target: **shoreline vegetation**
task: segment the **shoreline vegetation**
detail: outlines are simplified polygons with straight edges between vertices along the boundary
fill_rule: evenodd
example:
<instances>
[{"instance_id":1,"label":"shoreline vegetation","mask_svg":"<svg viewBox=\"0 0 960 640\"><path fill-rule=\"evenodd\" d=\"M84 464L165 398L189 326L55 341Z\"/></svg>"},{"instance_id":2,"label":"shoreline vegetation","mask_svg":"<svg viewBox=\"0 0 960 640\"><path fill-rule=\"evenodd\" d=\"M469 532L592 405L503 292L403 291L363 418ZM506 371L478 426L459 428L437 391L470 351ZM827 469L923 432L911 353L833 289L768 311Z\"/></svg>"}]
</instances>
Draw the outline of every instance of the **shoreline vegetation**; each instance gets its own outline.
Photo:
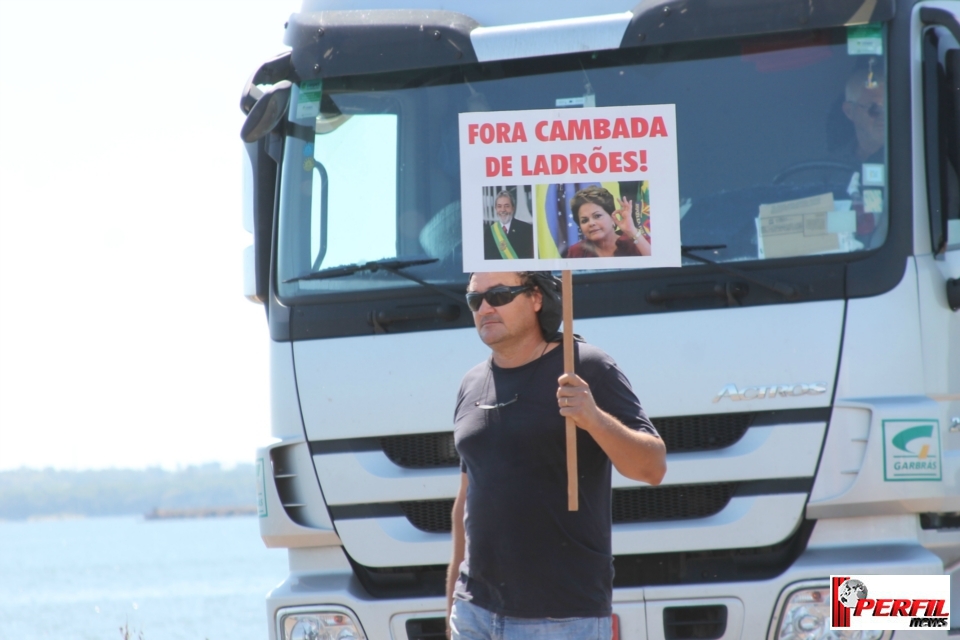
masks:
<instances>
[{"instance_id":1,"label":"shoreline vegetation","mask_svg":"<svg viewBox=\"0 0 960 640\"><path fill-rule=\"evenodd\" d=\"M170 471L154 467L143 470L115 469L79 471L19 469L0 472L0 520L43 520L122 515L141 515L147 520L178 518L201 518L256 515L256 472L253 464L240 464L230 468L222 468L217 462Z\"/></svg>"},{"instance_id":2,"label":"shoreline vegetation","mask_svg":"<svg viewBox=\"0 0 960 640\"><path fill-rule=\"evenodd\" d=\"M145 520L168 519L200 518L223 517L246 516L258 514L256 506L245 506L243 507L190 508L182 509L154 509L144 515Z\"/></svg>"}]
</instances>

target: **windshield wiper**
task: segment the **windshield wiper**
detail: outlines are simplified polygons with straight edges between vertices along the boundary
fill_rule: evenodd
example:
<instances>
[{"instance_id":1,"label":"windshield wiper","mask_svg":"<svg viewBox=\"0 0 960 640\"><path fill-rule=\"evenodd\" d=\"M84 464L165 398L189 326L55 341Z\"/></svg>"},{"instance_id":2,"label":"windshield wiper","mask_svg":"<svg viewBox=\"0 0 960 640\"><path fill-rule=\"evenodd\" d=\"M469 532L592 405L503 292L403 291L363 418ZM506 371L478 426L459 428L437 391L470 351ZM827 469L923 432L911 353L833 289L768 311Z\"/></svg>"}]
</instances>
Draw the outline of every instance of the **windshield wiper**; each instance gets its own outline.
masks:
<instances>
[{"instance_id":1,"label":"windshield wiper","mask_svg":"<svg viewBox=\"0 0 960 640\"><path fill-rule=\"evenodd\" d=\"M795 287L788 284L776 281L770 281L750 275L742 271L691 253L695 251L708 251L726 248L726 245L687 245L681 246L681 254L699 262L713 266L719 270L742 279L779 294L791 301L799 297L799 292Z\"/></svg>"},{"instance_id":2,"label":"windshield wiper","mask_svg":"<svg viewBox=\"0 0 960 640\"><path fill-rule=\"evenodd\" d=\"M366 272L375 273L382 270L414 282L456 301L463 305L465 301L463 296L441 288L410 274L401 271L401 269L438 262L437 258L406 259L390 258L379 260L327 268L283 281L289 283L310 280L317 280L344 277L360 272Z\"/></svg>"},{"instance_id":3,"label":"windshield wiper","mask_svg":"<svg viewBox=\"0 0 960 640\"><path fill-rule=\"evenodd\" d=\"M335 278L351 275L360 272L376 272L382 269L390 271L437 262L436 258L412 259L387 258L379 260L326 268L283 281L287 283L308 280L315 280Z\"/></svg>"}]
</instances>

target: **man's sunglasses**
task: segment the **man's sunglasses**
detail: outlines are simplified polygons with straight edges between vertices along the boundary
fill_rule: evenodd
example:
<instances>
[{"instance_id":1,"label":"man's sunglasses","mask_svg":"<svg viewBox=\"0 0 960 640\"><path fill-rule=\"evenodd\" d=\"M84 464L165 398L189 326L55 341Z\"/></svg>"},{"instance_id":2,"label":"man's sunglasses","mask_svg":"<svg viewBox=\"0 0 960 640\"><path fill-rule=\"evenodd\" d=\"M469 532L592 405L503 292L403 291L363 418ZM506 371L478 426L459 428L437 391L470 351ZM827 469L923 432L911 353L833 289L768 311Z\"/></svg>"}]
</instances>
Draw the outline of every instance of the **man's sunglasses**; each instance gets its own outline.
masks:
<instances>
[{"instance_id":1,"label":"man's sunglasses","mask_svg":"<svg viewBox=\"0 0 960 640\"><path fill-rule=\"evenodd\" d=\"M473 312L478 312L484 300L492 307L499 307L510 303L521 293L528 291L532 289L532 285L525 285L510 287L500 285L492 288L484 292L468 292L466 295L466 300L469 307Z\"/></svg>"}]
</instances>

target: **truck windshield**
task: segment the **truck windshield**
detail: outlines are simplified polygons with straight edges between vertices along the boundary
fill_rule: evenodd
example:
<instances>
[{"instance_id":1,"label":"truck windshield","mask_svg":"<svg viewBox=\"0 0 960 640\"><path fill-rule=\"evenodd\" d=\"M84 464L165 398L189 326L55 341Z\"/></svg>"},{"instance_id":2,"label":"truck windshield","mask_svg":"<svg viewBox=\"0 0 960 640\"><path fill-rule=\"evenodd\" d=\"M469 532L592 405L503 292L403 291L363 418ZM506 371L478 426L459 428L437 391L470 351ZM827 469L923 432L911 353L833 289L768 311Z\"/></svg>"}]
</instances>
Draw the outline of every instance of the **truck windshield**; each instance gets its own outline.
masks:
<instances>
[{"instance_id":1,"label":"truck windshield","mask_svg":"<svg viewBox=\"0 0 960 640\"><path fill-rule=\"evenodd\" d=\"M621 50L305 82L293 88L282 168L277 281L281 298L410 286L410 282L384 270L358 270L336 278L301 279L318 270L382 259L434 259L407 269L419 278L435 284L465 283L461 262L458 114L462 112L663 104L676 104L682 244L720 246L701 255L718 262L794 259L815 260L818 255L865 251L882 245L887 234L885 34L880 24L755 38ZM517 219L529 220L537 197L558 197L521 186L511 187ZM818 214L768 219L761 211L790 210L803 198ZM495 217L493 189L489 217ZM621 191L636 186L622 182Z\"/></svg>"}]
</instances>

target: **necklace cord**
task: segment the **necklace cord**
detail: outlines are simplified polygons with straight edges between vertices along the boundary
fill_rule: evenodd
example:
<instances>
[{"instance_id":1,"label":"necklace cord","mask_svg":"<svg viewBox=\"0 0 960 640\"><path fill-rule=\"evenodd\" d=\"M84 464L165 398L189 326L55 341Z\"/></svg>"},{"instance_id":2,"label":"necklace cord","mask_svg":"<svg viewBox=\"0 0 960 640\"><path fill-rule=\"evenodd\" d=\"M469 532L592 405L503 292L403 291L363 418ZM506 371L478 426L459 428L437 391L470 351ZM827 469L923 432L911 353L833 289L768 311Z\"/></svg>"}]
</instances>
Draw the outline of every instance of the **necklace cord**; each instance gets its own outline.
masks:
<instances>
[{"instance_id":1,"label":"necklace cord","mask_svg":"<svg viewBox=\"0 0 960 640\"><path fill-rule=\"evenodd\" d=\"M519 401L519 392L517 392L512 399L505 402L495 402L495 404L481 404L479 400L474 403L476 407L483 410L497 410ZM527 378L525 386L531 381L536 374L538 370L546 351L550 344L549 342L545 342L544 346L536 360L536 364L530 376ZM483 395L485 398L489 384L492 378L492 354L488 363L487 376L484 383Z\"/></svg>"}]
</instances>

